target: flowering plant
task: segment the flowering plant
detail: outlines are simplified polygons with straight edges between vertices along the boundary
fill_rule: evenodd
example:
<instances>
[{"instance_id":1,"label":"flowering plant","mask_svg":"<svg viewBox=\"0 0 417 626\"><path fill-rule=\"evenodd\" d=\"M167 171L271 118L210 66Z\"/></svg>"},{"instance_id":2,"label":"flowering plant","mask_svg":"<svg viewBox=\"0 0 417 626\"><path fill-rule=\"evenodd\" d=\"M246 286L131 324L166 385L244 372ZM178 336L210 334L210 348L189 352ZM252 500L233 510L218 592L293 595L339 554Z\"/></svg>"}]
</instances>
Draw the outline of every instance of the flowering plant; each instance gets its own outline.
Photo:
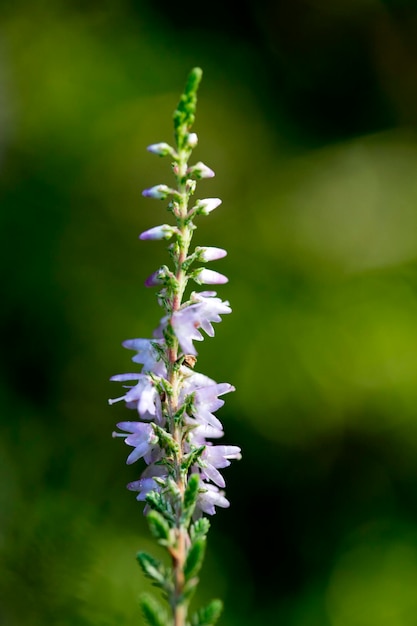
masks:
<instances>
[{"instance_id":1,"label":"flowering plant","mask_svg":"<svg viewBox=\"0 0 417 626\"><path fill-rule=\"evenodd\" d=\"M223 437L222 424L214 414L224 403L220 396L235 390L230 383L219 383L194 370L198 354L193 342L203 340L201 329L209 336L214 336L213 323L222 321L220 316L231 312L229 302L220 300L215 291L193 291L186 297L187 282L211 285L226 283L228 279L218 272L196 265L225 257L227 251L216 247L197 247L190 253L190 245L197 217L208 215L222 203L218 198L199 199L191 207L189 203L199 179L214 177L214 172L201 161L189 166L188 160L199 139L191 129L194 122L198 88L202 75L201 68L194 68L190 74L183 94L173 115L175 147L165 143L152 144L147 150L157 155L170 157L176 186L160 184L145 190L143 196L168 201L168 209L176 220L174 225L164 224L151 228L140 235L141 240L172 240L168 248L172 269L164 265L147 278L145 286L159 288L157 297L164 314L152 339L131 339L124 342L123 346L136 352L131 360L143 366L140 372L115 375L110 380L130 383L124 395L109 402L125 401L127 408L137 410L139 421L126 421L116 424L121 432L113 433L114 437L123 437L132 450L127 458L128 465L142 458L146 466L139 479L128 484L128 489L138 492L137 500L145 502L144 510L153 536L168 551L170 562L169 567L146 552L139 552L137 559L145 574L155 586L160 588L170 607L169 613L151 596L143 596L140 603L149 626L210 626L216 622L222 609L221 600L215 600L189 617L189 604L198 583L198 574L203 562L209 522L205 514L214 515L216 507L228 507L229 503L224 494L225 481L219 470L230 465L230 461L241 457L240 447L228 445L213 445L212 439Z\"/></svg>"}]
</instances>

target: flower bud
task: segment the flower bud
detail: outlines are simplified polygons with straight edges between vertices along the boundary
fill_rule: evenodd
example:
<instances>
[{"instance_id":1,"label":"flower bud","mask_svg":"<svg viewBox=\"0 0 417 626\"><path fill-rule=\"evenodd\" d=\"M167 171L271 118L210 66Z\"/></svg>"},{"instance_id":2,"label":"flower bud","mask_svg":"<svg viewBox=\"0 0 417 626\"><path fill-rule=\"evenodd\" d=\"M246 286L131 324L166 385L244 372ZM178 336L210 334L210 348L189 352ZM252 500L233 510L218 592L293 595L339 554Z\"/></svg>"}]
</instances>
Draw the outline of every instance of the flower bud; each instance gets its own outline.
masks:
<instances>
[{"instance_id":1,"label":"flower bud","mask_svg":"<svg viewBox=\"0 0 417 626\"><path fill-rule=\"evenodd\" d=\"M175 228L167 224L162 224L164 225L157 226L143 232L138 236L142 240L154 240L167 239L171 238L176 230Z\"/></svg>"},{"instance_id":2,"label":"flower bud","mask_svg":"<svg viewBox=\"0 0 417 626\"><path fill-rule=\"evenodd\" d=\"M188 175L194 176L197 179L210 178L215 176L214 171L200 161L193 166L189 167L187 171Z\"/></svg>"},{"instance_id":3,"label":"flower bud","mask_svg":"<svg viewBox=\"0 0 417 626\"><path fill-rule=\"evenodd\" d=\"M194 133L189 133L187 137L187 143L190 148L195 148L198 142L198 138L197 134L193 132Z\"/></svg>"},{"instance_id":4,"label":"flower bud","mask_svg":"<svg viewBox=\"0 0 417 626\"><path fill-rule=\"evenodd\" d=\"M204 215L208 215L212 211L218 207L222 202L220 198L207 198L205 199L198 200L196 204L193 209L193 212Z\"/></svg>"},{"instance_id":5,"label":"flower bud","mask_svg":"<svg viewBox=\"0 0 417 626\"><path fill-rule=\"evenodd\" d=\"M154 154L161 156L168 156L166 155L176 156L175 150L168 144L165 142L160 142L162 143L157 143L149 145L147 148L148 151Z\"/></svg>"},{"instance_id":6,"label":"flower bud","mask_svg":"<svg viewBox=\"0 0 417 626\"><path fill-rule=\"evenodd\" d=\"M228 278L224 275L215 271L203 268L194 273L192 277L197 284L223 284L228 282Z\"/></svg>"},{"instance_id":7,"label":"flower bud","mask_svg":"<svg viewBox=\"0 0 417 626\"><path fill-rule=\"evenodd\" d=\"M227 251L223 249L216 247L197 247L195 251L198 255L198 259L205 262L216 260L224 257L227 255Z\"/></svg>"},{"instance_id":8,"label":"flower bud","mask_svg":"<svg viewBox=\"0 0 417 626\"><path fill-rule=\"evenodd\" d=\"M144 190L142 193L143 196L152 198L157 199L166 199L169 195L173 195L178 193L173 189L169 188L166 184L160 184Z\"/></svg>"}]
</instances>

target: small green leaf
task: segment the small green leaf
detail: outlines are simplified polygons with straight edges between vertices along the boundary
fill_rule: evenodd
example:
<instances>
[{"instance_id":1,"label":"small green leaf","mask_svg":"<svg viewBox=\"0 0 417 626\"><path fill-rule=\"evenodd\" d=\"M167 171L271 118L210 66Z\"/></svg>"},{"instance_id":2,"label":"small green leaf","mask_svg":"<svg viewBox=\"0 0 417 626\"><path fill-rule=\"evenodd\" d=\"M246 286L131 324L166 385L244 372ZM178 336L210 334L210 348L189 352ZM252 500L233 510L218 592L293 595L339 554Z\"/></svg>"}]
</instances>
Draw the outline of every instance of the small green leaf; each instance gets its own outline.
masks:
<instances>
[{"instance_id":1,"label":"small green leaf","mask_svg":"<svg viewBox=\"0 0 417 626\"><path fill-rule=\"evenodd\" d=\"M187 580L197 575L203 563L205 553L206 543L206 538L200 537L194 541L189 550L187 556L184 566L184 575Z\"/></svg>"},{"instance_id":2,"label":"small green leaf","mask_svg":"<svg viewBox=\"0 0 417 626\"><path fill-rule=\"evenodd\" d=\"M167 572L165 566L161 562L150 555L144 552L139 552L136 557L138 562L142 569L145 575L149 578L158 586L163 588L167 588L168 581Z\"/></svg>"},{"instance_id":3,"label":"small green leaf","mask_svg":"<svg viewBox=\"0 0 417 626\"><path fill-rule=\"evenodd\" d=\"M148 493L145 498L146 503L154 510L158 512L168 521L172 523L176 520L175 519L170 508L169 504L163 496L158 492L153 490Z\"/></svg>"},{"instance_id":4,"label":"small green leaf","mask_svg":"<svg viewBox=\"0 0 417 626\"><path fill-rule=\"evenodd\" d=\"M145 619L149 626L167 626L170 622L168 618L166 613L156 600L151 596L147 594L143 594L140 599L140 603L143 614Z\"/></svg>"},{"instance_id":5,"label":"small green leaf","mask_svg":"<svg viewBox=\"0 0 417 626\"><path fill-rule=\"evenodd\" d=\"M191 626L213 626L218 620L223 609L223 605L222 601L218 599L214 599L205 607L204 607L194 614L191 620Z\"/></svg>"},{"instance_id":6,"label":"small green leaf","mask_svg":"<svg viewBox=\"0 0 417 626\"><path fill-rule=\"evenodd\" d=\"M193 541L200 537L205 537L209 531L210 525L209 520L205 517L201 517L192 524L190 529L190 533L192 541Z\"/></svg>"},{"instance_id":7,"label":"small green leaf","mask_svg":"<svg viewBox=\"0 0 417 626\"><path fill-rule=\"evenodd\" d=\"M184 504L185 508L188 508L194 506L198 495L199 485L200 482L198 474L195 473L190 475L186 489L184 495Z\"/></svg>"},{"instance_id":8,"label":"small green leaf","mask_svg":"<svg viewBox=\"0 0 417 626\"><path fill-rule=\"evenodd\" d=\"M147 519L152 535L161 542L162 542L166 545L169 538L169 533L170 527L166 520L161 514L154 510L151 510L147 515Z\"/></svg>"},{"instance_id":9,"label":"small green leaf","mask_svg":"<svg viewBox=\"0 0 417 626\"><path fill-rule=\"evenodd\" d=\"M158 437L160 447L165 449L169 453L171 452L178 455L179 449L179 445L174 439L172 435L162 428L156 424L152 422L152 426L156 436Z\"/></svg>"}]
</instances>

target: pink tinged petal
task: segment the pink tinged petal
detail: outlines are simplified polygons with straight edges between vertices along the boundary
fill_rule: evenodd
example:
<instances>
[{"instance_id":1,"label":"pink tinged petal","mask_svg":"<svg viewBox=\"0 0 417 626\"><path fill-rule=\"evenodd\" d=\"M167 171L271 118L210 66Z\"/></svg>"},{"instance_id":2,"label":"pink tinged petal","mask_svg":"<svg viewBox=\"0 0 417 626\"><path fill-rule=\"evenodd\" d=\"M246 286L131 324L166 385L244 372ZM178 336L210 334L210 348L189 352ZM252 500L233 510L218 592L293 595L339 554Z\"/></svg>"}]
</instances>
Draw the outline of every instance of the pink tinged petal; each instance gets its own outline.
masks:
<instances>
[{"instance_id":1,"label":"pink tinged petal","mask_svg":"<svg viewBox=\"0 0 417 626\"><path fill-rule=\"evenodd\" d=\"M201 470L202 475L207 479L210 480L219 487L224 488L225 486L225 481L223 477L219 471L215 467L211 465L207 465L207 467L203 467Z\"/></svg>"},{"instance_id":2,"label":"pink tinged petal","mask_svg":"<svg viewBox=\"0 0 417 626\"><path fill-rule=\"evenodd\" d=\"M224 275L218 272L204 268L201 269L193 275L193 280L199 284L223 284L228 282L228 278Z\"/></svg>"},{"instance_id":3,"label":"pink tinged petal","mask_svg":"<svg viewBox=\"0 0 417 626\"><path fill-rule=\"evenodd\" d=\"M125 422L121 422L117 423L117 428L118 428L129 433L134 433L138 430L137 429L140 424L140 422L134 421L123 421Z\"/></svg>"},{"instance_id":4,"label":"pink tinged petal","mask_svg":"<svg viewBox=\"0 0 417 626\"><path fill-rule=\"evenodd\" d=\"M211 446L207 448L207 457L208 461L216 467L227 467L230 463L229 459L234 459L239 460L242 458L241 451L240 447L236 446L226 445L219 445L215 446Z\"/></svg>"},{"instance_id":5,"label":"pink tinged petal","mask_svg":"<svg viewBox=\"0 0 417 626\"><path fill-rule=\"evenodd\" d=\"M198 421L202 421L217 429L221 429L222 425L219 419L217 418L211 413L203 408L197 408L194 414L194 418Z\"/></svg>"},{"instance_id":6,"label":"pink tinged petal","mask_svg":"<svg viewBox=\"0 0 417 626\"><path fill-rule=\"evenodd\" d=\"M181 396L184 400L184 397L189 394L198 389L209 386L216 385L216 383L214 380L207 376L198 372L191 371L184 374L184 380L181 392Z\"/></svg>"},{"instance_id":7,"label":"pink tinged petal","mask_svg":"<svg viewBox=\"0 0 417 626\"><path fill-rule=\"evenodd\" d=\"M210 178L214 177L215 175L214 171L203 163L200 161L194 165L188 168L187 173L189 175L194 175L197 179Z\"/></svg>"},{"instance_id":8,"label":"pink tinged petal","mask_svg":"<svg viewBox=\"0 0 417 626\"><path fill-rule=\"evenodd\" d=\"M219 438L224 435L224 431L220 428L215 428L207 424L201 424L196 427L190 434L192 441L196 443L196 445L205 445L207 438Z\"/></svg>"},{"instance_id":9,"label":"pink tinged petal","mask_svg":"<svg viewBox=\"0 0 417 626\"><path fill-rule=\"evenodd\" d=\"M202 341L203 337L197 329L199 325L196 314L192 311L190 311L191 306L174 313L171 318L171 324L175 334L180 344L182 351L186 354L196 355L197 353L192 343L194 340L198 341Z\"/></svg>"},{"instance_id":10,"label":"pink tinged petal","mask_svg":"<svg viewBox=\"0 0 417 626\"><path fill-rule=\"evenodd\" d=\"M157 226L143 232L138 236L142 240L160 240L165 239L167 240L172 237L176 230L175 228L167 224L162 224L164 225Z\"/></svg>"},{"instance_id":11,"label":"pink tinged petal","mask_svg":"<svg viewBox=\"0 0 417 626\"><path fill-rule=\"evenodd\" d=\"M155 387L150 384L148 384L143 390L139 400L138 406L138 410L141 415L144 414L149 413L154 416L156 411L155 402L157 394Z\"/></svg>"},{"instance_id":12,"label":"pink tinged petal","mask_svg":"<svg viewBox=\"0 0 417 626\"><path fill-rule=\"evenodd\" d=\"M110 378L110 381L116 381L120 382L133 380L140 379L144 376L143 375L138 373L127 373L125 374L115 375Z\"/></svg>"},{"instance_id":13,"label":"pink tinged petal","mask_svg":"<svg viewBox=\"0 0 417 626\"><path fill-rule=\"evenodd\" d=\"M222 202L222 200L218 198L208 198L204 199L198 200L192 210L198 213L203 215L207 215L219 206Z\"/></svg>"},{"instance_id":14,"label":"pink tinged petal","mask_svg":"<svg viewBox=\"0 0 417 626\"><path fill-rule=\"evenodd\" d=\"M149 444L146 442L141 442L141 443L137 445L133 451L131 452L126 461L126 464L130 465L137 461L139 459L143 457L149 449Z\"/></svg>"},{"instance_id":15,"label":"pink tinged petal","mask_svg":"<svg viewBox=\"0 0 417 626\"><path fill-rule=\"evenodd\" d=\"M227 255L227 251L221 248L215 247L197 247L195 251L199 253L199 257L201 261L206 262L217 260L226 256Z\"/></svg>"},{"instance_id":16,"label":"pink tinged petal","mask_svg":"<svg viewBox=\"0 0 417 626\"><path fill-rule=\"evenodd\" d=\"M175 190L171 188L164 184L160 184L144 190L142 193L143 196L152 198L157 199L166 199L169 195L173 195L177 193Z\"/></svg>"}]
</instances>

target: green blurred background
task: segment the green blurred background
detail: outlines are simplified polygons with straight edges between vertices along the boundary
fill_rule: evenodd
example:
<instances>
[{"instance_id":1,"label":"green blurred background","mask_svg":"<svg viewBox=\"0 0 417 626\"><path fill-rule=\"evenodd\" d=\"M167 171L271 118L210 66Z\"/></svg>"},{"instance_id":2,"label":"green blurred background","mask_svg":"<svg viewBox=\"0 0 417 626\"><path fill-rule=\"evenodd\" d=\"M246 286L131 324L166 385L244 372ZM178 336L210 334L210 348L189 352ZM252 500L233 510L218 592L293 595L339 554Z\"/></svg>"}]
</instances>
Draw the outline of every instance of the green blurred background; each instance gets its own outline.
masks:
<instances>
[{"instance_id":1,"label":"green blurred background","mask_svg":"<svg viewBox=\"0 0 417 626\"><path fill-rule=\"evenodd\" d=\"M242 446L243 459L224 471L231 507L213 517L207 557L195 606L216 595L225 601L222 625L275 624L285 626L415 626L417 616L417 6L412 0L247 0L236 6L215 0L207 4L137 1L4 0L0 4L0 141L1 261L0 606L0 626L130 626L143 623L136 599L149 587L134 559L137 549L154 550L140 506L124 487L142 468L124 465L128 448L110 436L116 422L130 417L122 405L107 406L107 398L120 394L110 375L131 370L130 353L120 347L125 338L150 336L160 317L154 291L143 288L143 280L166 259L163 242L138 242L138 233L167 220L164 204L142 198L143 188L170 180L169 162L146 153L147 144L172 140L172 114L191 67L203 67L196 126L200 142L193 155L216 170L216 178L199 183L199 197L221 197L224 204L200 224L195 243L225 247L230 255L215 266L231 280L217 291L234 309L216 328L216 337L199 344L199 371L237 387L218 414L225 426L224 442Z\"/></svg>"}]
</instances>

